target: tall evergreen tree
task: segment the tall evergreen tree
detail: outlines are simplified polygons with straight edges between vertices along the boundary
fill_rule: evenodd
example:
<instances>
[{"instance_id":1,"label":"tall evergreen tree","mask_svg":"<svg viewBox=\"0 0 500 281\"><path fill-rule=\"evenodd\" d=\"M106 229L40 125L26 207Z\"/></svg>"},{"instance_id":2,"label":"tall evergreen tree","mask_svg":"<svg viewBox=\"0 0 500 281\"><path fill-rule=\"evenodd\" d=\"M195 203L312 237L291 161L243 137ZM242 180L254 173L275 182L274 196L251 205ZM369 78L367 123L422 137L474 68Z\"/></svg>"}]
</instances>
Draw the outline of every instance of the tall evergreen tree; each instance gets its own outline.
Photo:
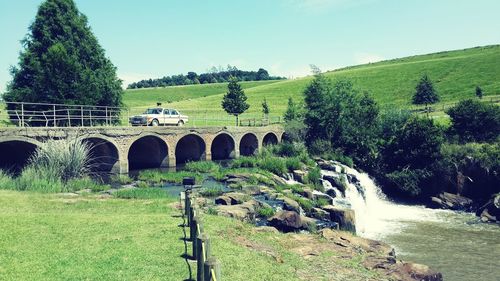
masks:
<instances>
[{"instance_id":1,"label":"tall evergreen tree","mask_svg":"<svg viewBox=\"0 0 500 281\"><path fill-rule=\"evenodd\" d=\"M9 102L27 102L113 106L120 106L122 96L121 81L117 78L116 69L108 58L89 27L86 16L79 12L73 0L47 0L40 5L35 19L29 28L29 34L23 39L23 49L20 54L18 67L13 67L11 71L13 79L9 84L3 98ZM15 105L9 105L10 109L14 109Z\"/></svg>"},{"instance_id":2,"label":"tall evergreen tree","mask_svg":"<svg viewBox=\"0 0 500 281\"><path fill-rule=\"evenodd\" d=\"M439 101L439 97L436 91L435 90L432 82L426 74L424 74L419 82L416 87L416 91L413 97L413 104L426 104L426 110L429 104L433 104Z\"/></svg>"},{"instance_id":3,"label":"tall evergreen tree","mask_svg":"<svg viewBox=\"0 0 500 281\"><path fill-rule=\"evenodd\" d=\"M236 78L231 77L228 86L228 92L224 96L221 104L223 109L228 113L236 116L236 124L238 127L238 119L239 115L247 110L251 106L246 102L247 98L241 86L238 82Z\"/></svg>"}]
</instances>

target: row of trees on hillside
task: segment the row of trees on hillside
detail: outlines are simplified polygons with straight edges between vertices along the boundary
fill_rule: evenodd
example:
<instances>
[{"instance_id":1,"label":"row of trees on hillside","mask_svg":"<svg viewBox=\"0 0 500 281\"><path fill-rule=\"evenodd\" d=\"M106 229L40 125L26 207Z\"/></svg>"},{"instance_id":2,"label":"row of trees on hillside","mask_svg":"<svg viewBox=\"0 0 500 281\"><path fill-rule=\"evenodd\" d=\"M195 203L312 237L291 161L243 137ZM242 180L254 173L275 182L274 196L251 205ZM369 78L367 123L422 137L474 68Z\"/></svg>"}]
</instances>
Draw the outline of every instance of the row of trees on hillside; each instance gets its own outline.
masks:
<instances>
[{"instance_id":1,"label":"row of trees on hillside","mask_svg":"<svg viewBox=\"0 0 500 281\"><path fill-rule=\"evenodd\" d=\"M253 81L276 80L285 79L284 77L274 76L270 76L267 70L261 68L257 71L245 71L237 69L235 66L228 65L226 69L213 67L210 71L198 75L196 72L189 72L185 75L183 74L168 76L156 79L149 79L143 80L129 84L127 88L129 89L172 86L180 85L203 84L229 82L232 77L240 81Z\"/></svg>"},{"instance_id":2,"label":"row of trees on hillside","mask_svg":"<svg viewBox=\"0 0 500 281\"><path fill-rule=\"evenodd\" d=\"M305 141L310 153L324 158L338 160L350 165L354 164L375 176L387 192L422 199L443 191L456 192L463 189L457 186L457 177L474 174L474 181L481 184L465 191L472 198L486 198L495 192L500 192L498 184L500 145L500 106L471 99L462 101L446 111L451 121L448 127L436 123L429 117L418 116L404 110L393 110L381 112L377 104L368 93L358 91L351 82L343 80L333 81L318 73L304 92L304 105L298 105L290 97L285 115L287 136L292 140ZM416 87L415 96L421 91L428 94L434 91L432 86L420 84L430 82L425 76Z\"/></svg>"}]
</instances>

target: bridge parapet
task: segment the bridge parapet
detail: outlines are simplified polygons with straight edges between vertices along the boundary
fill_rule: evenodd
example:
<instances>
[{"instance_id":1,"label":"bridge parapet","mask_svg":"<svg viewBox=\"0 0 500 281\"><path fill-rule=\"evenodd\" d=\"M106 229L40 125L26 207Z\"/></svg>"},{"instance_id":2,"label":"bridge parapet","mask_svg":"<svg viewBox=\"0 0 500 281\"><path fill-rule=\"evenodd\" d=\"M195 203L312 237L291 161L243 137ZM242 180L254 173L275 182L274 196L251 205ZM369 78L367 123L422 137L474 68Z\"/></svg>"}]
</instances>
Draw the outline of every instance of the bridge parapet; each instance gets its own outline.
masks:
<instances>
[{"instance_id":1,"label":"bridge parapet","mask_svg":"<svg viewBox=\"0 0 500 281\"><path fill-rule=\"evenodd\" d=\"M126 173L131 169L141 168L172 167L189 161L206 160L217 160L237 158L241 155L250 155L261 150L264 145L281 142L284 132L283 126L278 125L273 125L262 127L200 127L196 128L180 127L119 127L113 126L89 127L14 127L0 128L0 168L2 168L2 162L11 163L3 158L12 157L17 157L15 151L11 151L2 155L3 151L14 149L16 143L22 145L28 143L35 146L47 139L66 139L71 138L89 142L93 145L93 156L99 164L100 169L114 173Z\"/></svg>"}]
</instances>

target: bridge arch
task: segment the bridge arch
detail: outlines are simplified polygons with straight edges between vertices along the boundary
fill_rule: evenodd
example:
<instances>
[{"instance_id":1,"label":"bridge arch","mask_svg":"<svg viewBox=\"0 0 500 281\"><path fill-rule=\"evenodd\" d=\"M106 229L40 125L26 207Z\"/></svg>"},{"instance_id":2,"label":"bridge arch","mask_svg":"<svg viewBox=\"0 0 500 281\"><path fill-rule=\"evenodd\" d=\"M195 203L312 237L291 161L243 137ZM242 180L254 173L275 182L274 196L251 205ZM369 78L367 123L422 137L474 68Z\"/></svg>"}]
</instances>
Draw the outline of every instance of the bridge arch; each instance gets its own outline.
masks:
<instances>
[{"instance_id":1,"label":"bridge arch","mask_svg":"<svg viewBox=\"0 0 500 281\"><path fill-rule=\"evenodd\" d=\"M234 159L236 155L235 154L235 140L230 134L226 133L219 133L213 140L211 146L211 152L212 160L217 160Z\"/></svg>"},{"instance_id":2,"label":"bridge arch","mask_svg":"<svg viewBox=\"0 0 500 281\"><path fill-rule=\"evenodd\" d=\"M176 164L183 164L191 161L195 161L206 160L206 144L203 138L197 134L192 133L183 136L176 142L175 150Z\"/></svg>"},{"instance_id":3,"label":"bridge arch","mask_svg":"<svg viewBox=\"0 0 500 281\"><path fill-rule=\"evenodd\" d=\"M148 134L139 137L132 141L127 153L128 165L130 170L148 168L153 168L168 167L168 146L166 142L159 136L155 134Z\"/></svg>"},{"instance_id":4,"label":"bridge arch","mask_svg":"<svg viewBox=\"0 0 500 281\"><path fill-rule=\"evenodd\" d=\"M250 156L256 154L258 151L259 146L259 142L257 137L255 134L251 133L246 133L241 139L239 145L240 155L245 156Z\"/></svg>"},{"instance_id":5,"label":"bridge arch","mask_svg":"<svg viewBox=\"0 0 500 281\"><path fill-rule=\"evenodd\" d=\"M0 139L0 169L12 173L17 174L21 172L24 167L28 164L30 158L35 152L41 143L33 139L25 137L9 137Z\"/></svg>"},{"instance_id":6,"label":"bridge arch","mask_svg":"<svg viewBox=\"0 0 500 281\"><path fill-rule=\"evenodd\" d=\"M278 144L279 140L277 135L276 134L272 132L269 132L264 136L263 141L263 146L273 145Z\"/></svg>"},{"instance_id":7,"label":"bridge arch","mask_svg":"<svg viewBox=\"0 0 500 281\"><path fill-rule=\"evenodd\" d=\"M90 145L90 160L91 170L95 172L119 172L119 164L120 156L118 146L114 141L110 139L103 136L97 135L90 135L90 136L81 137L81 141L86 143Z\"/></svg>"}]
</instances>

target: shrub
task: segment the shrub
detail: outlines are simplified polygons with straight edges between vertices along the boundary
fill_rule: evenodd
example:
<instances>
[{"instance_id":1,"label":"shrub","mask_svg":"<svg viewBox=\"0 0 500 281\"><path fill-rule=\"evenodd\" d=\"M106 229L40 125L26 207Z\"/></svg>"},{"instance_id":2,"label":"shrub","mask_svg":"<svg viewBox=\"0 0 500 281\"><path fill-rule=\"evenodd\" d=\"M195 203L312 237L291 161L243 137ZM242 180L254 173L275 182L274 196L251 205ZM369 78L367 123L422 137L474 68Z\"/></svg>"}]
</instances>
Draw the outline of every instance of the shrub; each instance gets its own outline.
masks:
<instances>
[{"instance_id":1,"label":"shrub","mask_svg":"<svg viewBox=\"0 0 500 281\"><path fill-rule=\"evenodd\" d=\"M121 174L117 175L113 175L111 178L112 181L118 183L122 185L124 185L132 183L133 180L127 175Z\"/></svg>"},{"instance_id":2,"label":"shrub","mask_svg":"<svg viewBox=\"0 0 500 281\"><path fill-rule=\"evenodd\" d=\"M170 196L166 190L161 188L129 188L125 189L119 190L113 193L114 196L118 198L127 199L151 199L170 198Z\"/></svg>"},{"instance_id":3,"label":"shrub","mask_svg":"<svg viewBox=\"0 0 500 281\"><path fill-rule=\"evenodd\" d=\"M274 216L275 212L273 208L271 207L261 207L263 208L259 208L257 212L259 216L267 218Z\"/></svg>"},{"instance_id":4,"label":"shrub","mask_svg":"<svg viewBox=\"0 0 500 281\"><path fill-rule=\"evenodd\" d=\"M425 169L415 169L413 170L409 169L397 171L387 174L388 179L401 191L406 195L410 195L411 196L416 197L420 195L424 192L422 189L423 184L422 183L432 175L430 172Z\"/></svg>"},{"instance_id":5,"label":"shrub","mask_svg":"<svg viewBox=\"0 0 500 281\"><path fill-rule=\"evenodd\" d=\"M201 192L200 190L200 195L204 196L205 197L216 197L221 195L225 192L219 187L207 187L209 188L204 188Z\"/></svg>"},{"instance_id":6,"label":"shrub","mask_svg":"<svg viewBox=\"0 0 500 281\"><path fill-rule=\"evenodd\" d=\"M101 185L95 182L95 181L88 177L82 177L84 178L80 178L68 180L64 186L64 191L68 192L72 192L81 190L85 189L89 189L95 192L98 192L106 190L110 188L110 186L108 185Z\"/></svg>"},{"instance_id":7,"label":"shrub","mask_svg":"<svg viewBox=\"0 0 500 281\"><path fill-rule=\"evenodd\" d=\"M138 181L137 183L137 187L140 188L147 188L151 186L147 183L148 182L143 181Z\"/></svg>"},{"instance_id":8,"label":"shrub","mask_svg":"<svg viewBox=\"0 0 500 281\"><path fill-rule=\"evenodd\" d=\"M185 168L184 168L186 171L202 173L217 173L220 169L220 165L214 162L208 161L199 161L195 162L190 162L186 163Z\"/></svg>"},{"instance_id":9,"label":"shrub","mask_svg":"<svg viewBox=\"0 0 500 281\"><path fill-rule=\"evenodd\" d=\"M43 177L53 181L59 180L66 181L70 179L84 177L88 175L91 169L90 160L90 145L75 139L68 139L66 140L49 140L41 144L36 150L34 154L30 159L29 166L38 171Z\"/></svg>"},{"instance_id":10,"label":"shrub","mask_svg":"<svg viewBox=\"0 0 500 281\"><path fill-rule=\"evenodd\" d=\"M322 176L321 173L321 169L318 167L314 167L314 168L309 170L306 176L305 182L315 185L320 185Z\"/></svg>"},{"instance_id":11,"label":"shrub","mask_svg":"<svg viewBox=\"0 0 500 281\"><path fill-rule=\"evenodd\" d=\"M0 189L16 189L16 184L14 179L7 173L2 170L0 170Z\"/></svg>"},{"instance_id":12,"label":"shrub","mask_svg":"<svg viewBox=\"0 0 500 281\"><path fill-rule=\"evenodd\" d=\"M232 163L231 167L234 168L250 168L257 167L258 165L258 158L254 156L244 156L242 157L241 157L232 161Z\"/></svg>"},{"instance_id":13,"label":"shrub","mask_svg":"<svg viewBox=\"0 0 500 281\"><path fill-rule=\"evenodd\" d=\"M309 145L308 149L310 154L316 156L320 156L329 154L333 152L332 145L330 141L322 139L317 139L313 141Z\"/></svg>"},{"instance_id":14,"label":"shrub","mask_svg":"<svg viewBox=\"0 0 500 281\"><path fill-rule=\"evenodd\" d=\"M182 184L183 178L186 177L195 177L196 182L201 182L203 178L199 173L189 172L185 171L175 172L163 172L155 170L146 170L139 173L138 179L144 181L152 183L158 184L166 182L173 183Z\"/></svg>"},{"instance_id":15,"label":"shrub","mask_svg":"<svg viewBox=\"0 0 500 281\"><path fill-rule=\"evenodd\" d=\"M287 169L285 164L285 160L283 158L275 157L265 157L259 161L259 167L277 175L283 176L287 171Z\"/></svg>"},{"instance_id":16,"label":"shrub","mask_svg":"<svg viewBox=\"0 0 500 281\"><path fill-rule=\"evenodd\" d=\"M218 211L217 209L213 207L209 207L207 210L207 214L212 215L218 215Z\"/></svg>"},{"instance_id":17,"label":"shrub","mask_svg":"<svg viewBox=\"0 0 500 281\"><path fill-rule=\"evenodd\" d=\"M291 158L285 158L285 164L287 168L289 171L298 170L302 169L302 164L299 158L298 157L295 157Z\"/></svg>"},{"instance_id":18,"label":"shrub","mask_svg":"<svg viewBox=\"0 0 500 281\"><path fill-rule=\"evenodd\" d=\"M30 165L23 170L21 174L16 180L16 189L22 191L33 191L45 193L53 193L62 192L64 189L62 181L58 178L57 178L52 174L45 174L45 170L40 170L35 168Z\"/></svg>"},{"instance_id":19,"label":"shrub","mask_svg":"<svg viewBox=\"0 0 500 281\"><path fill-rule=\"evenodd\" d=\"M455 106L447 110L447 114L450 116L451 120L450 134L456 135L461 142L477 141L480 142L485 141L489 142L497 140L500 134L500 108L498 105L482 103L480 101L469 99L460 102Z\"/></svg>"},{"instance_id":20,"label":"shrub","mask_svg":"<svg viewBox=\"0 0 500 281\"><path fill-rule=\"evenodd\" d=\"M322 207L329 204L328 200L324 198L319 198L315 201L315 205L318 207Z\"/></svg>"}]
</instances>

